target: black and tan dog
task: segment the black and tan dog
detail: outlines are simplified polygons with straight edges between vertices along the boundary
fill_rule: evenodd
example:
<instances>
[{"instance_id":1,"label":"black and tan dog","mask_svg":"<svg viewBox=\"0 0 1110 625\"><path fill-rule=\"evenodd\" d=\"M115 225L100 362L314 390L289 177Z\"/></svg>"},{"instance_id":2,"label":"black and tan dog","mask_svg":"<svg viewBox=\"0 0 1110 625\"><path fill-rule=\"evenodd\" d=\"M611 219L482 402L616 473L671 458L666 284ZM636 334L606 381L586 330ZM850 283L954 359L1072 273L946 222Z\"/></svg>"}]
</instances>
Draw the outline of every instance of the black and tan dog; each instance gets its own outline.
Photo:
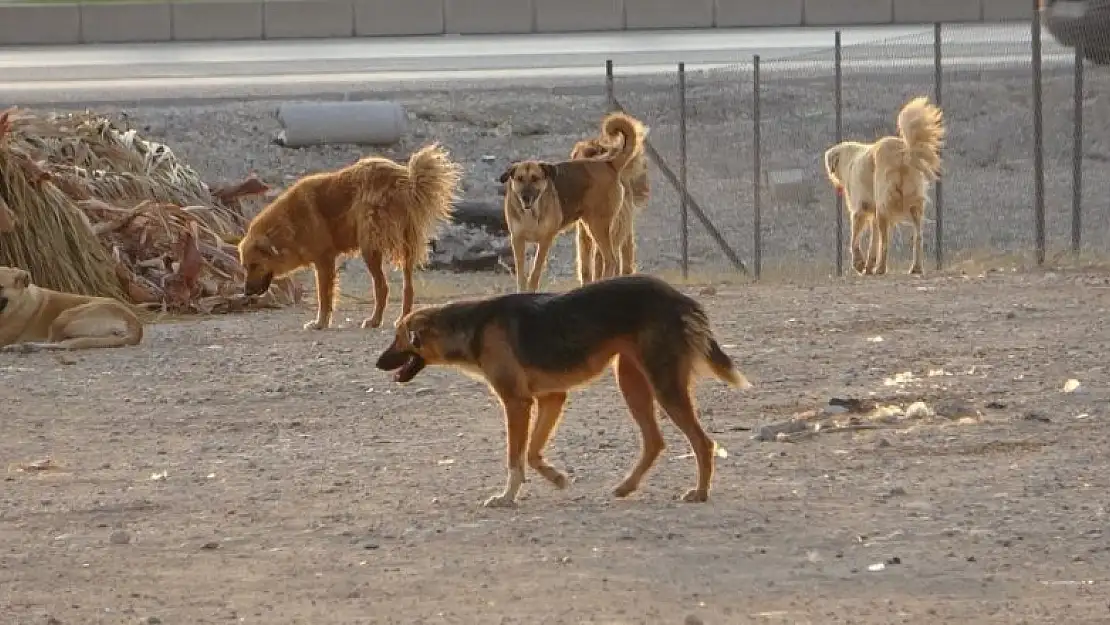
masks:
<instances>
[{"instance_id":1,"label":"black and tan dog","mask_svg":"<svg viewBox=\"0 0 1110 625\"><path fill-rule=\"evenodd\" d=\"M595 279L617 275L619 260L619 241L614 237L613 224L623 206L625 193L621 180L622 171L642 153L642 124L624 113L614 113L604 118L602 132L616 148L599 158L577 159L553 163L539 160L527 160L514 163L498 178L505 186L504 210L513 252L518 291L536 291L555 237L573 225L582 223L601 255L600 272ZM530 274L524 277L526 247L529 242L537 243L537 250Z\"/></svg>"},{"instance_id":2,"label":"black and tan dog","mask_svg":"<svg viewBox=\"0 0 1110 625\"><path fill-rule=\"evenodd\" d=\"M635 274L600 281L562 293L521 293L417 309L399 321L393 343L378 357L377 368L395 372L394 380L407 383L428 365L450 365L486 382L502 403L507 429L508 475L504 492L485 501L489 507L513 506L523 483L525 462L559 489L567 486L567 476L546 462L542 452L561 420L568 391L597 379L615 358L618 384L643 439L640 460L613 492L619 498L633 493L665 447L655 412L655 399L688 439L697 461L697 485L682 498L688 502L706 502L714 469L715 444L699 423L691 388L697 374L708 373L743 389L750 385L712 335L707 315L699 303L657 278ZM529 437L533 405L537 407L537 419Z\"/></svg>"}]
</instances>

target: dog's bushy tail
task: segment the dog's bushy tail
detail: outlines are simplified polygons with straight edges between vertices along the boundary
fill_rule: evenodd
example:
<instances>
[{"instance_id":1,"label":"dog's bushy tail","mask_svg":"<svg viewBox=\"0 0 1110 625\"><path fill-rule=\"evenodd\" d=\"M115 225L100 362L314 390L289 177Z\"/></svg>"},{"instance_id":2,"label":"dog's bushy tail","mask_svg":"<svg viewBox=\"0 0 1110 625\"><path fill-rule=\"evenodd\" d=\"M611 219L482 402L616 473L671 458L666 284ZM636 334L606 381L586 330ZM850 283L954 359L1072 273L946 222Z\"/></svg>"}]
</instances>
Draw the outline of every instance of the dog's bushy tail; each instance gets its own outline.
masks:
<instances>
[{"instance_id":1,"label":"dog's bushy tail","mask_svg":"<svg viewBox=\"0 0 1110 625\"><path fill-rule=\"evenodd\" d=\"M607 115L602 121L601 129L602 135L614 139L620 137L622 141L620 149L611 155L609 160L617 171L621 171L635 158L643 153L643 144L646 130L640 121L622 112L614 112Z\"/></svg>"},{"instance_id":2,"label":"dog's bushy tail","mask_svg":"<svg viewBox=\"0 0 1110 625\"><path fill-rule=\"evenodd\" d=\"M699 361L696 366L701 371L707 371L722 381L734 386L745 389L753 387L751 383L736 367L733 361L723 350L710 329L708 318L703 309L699 306L683 316L685 336L689 347Z\"/></svg>"},{"instance_id":3,"label":"dog's bushy tail","mask_svg":"<svg viewBox=\"0 0 1110 625\"><path fill-rule=\"evenodd\" d=\"M462 174L462 168L451 159L447 151L439 143L430 143L411 155L407 164L408 174L404 190L408 195L409 209L405 236L406 244L415 264L419 265L427 261L427 240L432 237L437 226L448 221L452 214Z\"/></svg>"},{"instance_id":4,"label":"dog's bushy tail","mask_svg":"<svg viewBox=\"0 0 1110 625\"><path fill-rule=\"evenodd\" d=\"M906 164L925 175L931 180L936 180L940 174L941 166L940 150L943 146L946 131L944 125L943 112L922 96L914 98L902 108L897 117L897 125L900 136L905 144Z\"/></svg>"}]
</instances>

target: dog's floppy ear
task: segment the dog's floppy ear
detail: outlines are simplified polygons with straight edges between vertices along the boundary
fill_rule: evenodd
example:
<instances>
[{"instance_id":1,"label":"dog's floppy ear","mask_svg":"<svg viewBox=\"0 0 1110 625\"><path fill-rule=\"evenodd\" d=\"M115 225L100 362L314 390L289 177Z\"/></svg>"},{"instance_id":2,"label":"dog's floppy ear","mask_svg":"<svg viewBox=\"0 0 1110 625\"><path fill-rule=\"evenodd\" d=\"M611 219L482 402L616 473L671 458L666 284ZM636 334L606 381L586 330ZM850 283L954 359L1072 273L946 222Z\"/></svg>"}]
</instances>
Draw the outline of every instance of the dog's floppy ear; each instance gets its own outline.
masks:
<instances>
[{"instance_id":1,"label":"dog's floppy ear","mask_svg":"<svg viewBox=\"0 0 1110 625\"><path fill-rule=\"evenodd\" d=\"M824 159L826 172L830 175L834 175L837 171L840 158L840 151L835 147L825 150Z\"/></svg>"},{"instance_id":2,"label":"dog's floppy ear","mask_svg":"<svg viewBox=\"0 0 1110 625\"><path fill-rule=\"evenodd\" d=\"M513 174L516 167L516 163L509 165L507 169L503 172L499 178L499 182L503 184L507 183L509 179Z\"/></svg>"},{"instance_id":3,"label":"dog's floppy ear","mask_svg":"<svg viewBox=\"0 0 1110 625\"><path fill-rule=\"evenodd\" d=\"M31 276L26 270L16 269L13 280L13 284L16 288L25 289L31 285Z\"/></svg>"},{"instance_id":4,"label":"dog's floppy ear","mask_svg":"<svg viewBox=\"0 0 1110 625\"><path fill-rule=\"evenodd\" d=\"M548 180L554 180L558 172L556 165L549 163L543 162L545 163L541 163L541 168L544 172L545 176Z\"/></svg>"}]
</instances>

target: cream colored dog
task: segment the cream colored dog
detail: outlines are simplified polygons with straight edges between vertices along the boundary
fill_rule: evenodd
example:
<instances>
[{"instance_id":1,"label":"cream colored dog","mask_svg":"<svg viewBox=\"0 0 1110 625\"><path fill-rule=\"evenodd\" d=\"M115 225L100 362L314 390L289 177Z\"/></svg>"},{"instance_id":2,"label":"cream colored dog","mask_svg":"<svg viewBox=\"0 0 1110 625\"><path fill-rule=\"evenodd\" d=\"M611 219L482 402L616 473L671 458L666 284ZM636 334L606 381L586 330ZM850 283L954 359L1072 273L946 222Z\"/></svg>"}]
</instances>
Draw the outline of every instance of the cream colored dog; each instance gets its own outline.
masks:
<instances>
[{"instance_id":1,"label":"cream colored dog","mask_svg":"<svg viewBox=\"0 0 1110 625\"><path fill-rule=\"evenodd\" d=\"M882 275L886 272L891 228L899 223L909 221L913 227L913 257L910 274L922 274L922 233L927 193L931 185L939 176L941 165L940 151L945 135L942 111L923 97L916 97L903 107L897 117L898 135L884 137L873 143L847 141L836 144L825 152L824 159L828 178L839 193L843 194L850 217L852 262L856 271L862 274ZM870 244L867 260L863 258L860 238L864 229L870 230Z\"/></svg>"},{"instance_id":2,"label":"cream colored dog","mask_svg":"<svg viewBox=\"0 0 1110 625\"><path fill-rule=\"evenodd\" d=\"M68 350L135 345L143 338L143 325L133 311L115 299L80 295L54 291L33 285L29 272L22 269L0 266L0 351L26 353L45 349Z\"/></svg>"}]
</instances>

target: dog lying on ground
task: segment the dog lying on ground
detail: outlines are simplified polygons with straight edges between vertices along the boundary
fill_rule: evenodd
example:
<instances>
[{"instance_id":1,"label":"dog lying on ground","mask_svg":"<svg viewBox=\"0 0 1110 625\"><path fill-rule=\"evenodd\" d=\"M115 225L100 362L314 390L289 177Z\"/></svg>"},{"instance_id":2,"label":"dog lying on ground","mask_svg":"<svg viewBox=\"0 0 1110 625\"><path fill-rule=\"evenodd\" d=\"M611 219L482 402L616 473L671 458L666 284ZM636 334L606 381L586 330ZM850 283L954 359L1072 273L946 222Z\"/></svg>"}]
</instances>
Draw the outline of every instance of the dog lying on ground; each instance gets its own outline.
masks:
<instances>
[{"instance_id":1,"label":"dog lying on ground","mask_svg":"<svg viewBox=\"0 0 1110 625\"><path fill-rule=\"evenodd\" d=\"M908 102L897 116L898 135L884 137L873 143L847 141L836 144L825 152L824 159L828 178L839 193L843 194L851 222L851 246L853 265L858 273L880 275L886 272L891 230L897 223L908 221L913 225L911 274L922 274L922 234L926 196L932 182L939 177L941 166L940 152L945 135L942 111L922 96ZM867 260L863 258L860 237L864 229L870 230L870 244Z\"/></svg>"},{"instance_id":2,"label":"dog lying on ground","mask_svg":"<svg viewBox=\"0 0 1110 625\"><path fill-rule=\"evenodd\" d=\"M564 161L553 163L536 160L519 161L511 165L498 179L506 186L504 209L514 256L514 264L519 291L536 291L550 250L556 237L572 225L581 222L602 255L600 277L615 276L618 268L618 254L612 230L614 219L620 211L624 200L624 192L620 180L621 172L642 152L640 123L625 114L613 113L604 120L602 133L613 140L621 138L620 148L612 151L605 157ZM537 250L530 274L525 278L525 255L527 242L536 242Z\"/></svg>"},{"instance_id":3,"label":"dog lying on ground","mask_svg":"<svg viewBox=\"0 0 1110 625\"><path fill-rule=\"evenodd\" d=\"M124 304L114 299L81 295L55 291L39 287L32 283L30 274L23 269L0 266L0 351L25 353L42 350L69 350L136 345L142 341L143 325L134 312Z\"/></svg>"},{"instance_id":4,"label":"dog lying on ground","mask_svg":"<svg viewBox=\"0 0 1110 625\"><path fill-rule=\"evenodd\" d=\"M559 489L567 487L567 476L546 462L543 451L562 418L568 390L591 383L616 359L616 375L620 389L642 436L642 452L637 464L613 492L619 498L633 493L665 447L654 410L655 399L687 438L697 459L697 485L682 497L687 502L706 502L714 469L715 444L699 423L691 388L696 376L707 372L732 385L747 388L751 386L714 339L706 313L699 303L657 278L637 274L598 281L561 294L521 293L431 307L415 311L398 322L395 339L376 361L379 369L396 372L393 379L406 384L429 365L449 365L486 382L503 406L507 432L508 472L504 492L485 501L488 507L513 506L524 480L524 462ZM529 434L534 404L537 408L537 419Z\"/></svg>"},{"instance_id":5,"label":"dog lying on ground","mask_svg":"<svg viewBox=\"0 0 1110 625\"><path fill-rule=\"evenodd\" d=\"M620 275L628 275L636 271L635 261L636 247L634 226L638 214L647 204L650 198L650 182L648 176L647 159L641 149L620 173L620 181L623 188L624 201L612 224L612 239L617 247ZM577 242L577 264L579 281L583 284L593 281L600 273L601 256L587 230L580 221L576 226ZM611 138L606 134L604 129L609 116L602 120L602 131L599 136L579 141L574 146L570 155L571 159L592 159L607 158L622 146L612 144ZM639 135L638 142L642 147L646 139L647 129L641 122L633 119L635 129Z\"/></svg>"},{"instance_id":6,"label":"dog lying on ground","mask_svg":"<svg viewBox=\"0 0 1110 625\"><path fill-rule=\"evenodd\" d=\"M331 322L337 285L336 260L359 250L372 278L374 305L372 316L362 321L362 328L380 326L389 292L383 265L387 259L403 270L402 316L411 311L414 299L413 270L428 260L428 242L438 225L449 219L462 170L437 143L414 152L405 166L383 157L367 157L337 171L319 173L303 177L254 217L238 246L241 261L247 272L245 291L249 296L266 292L273 279L312 264L315 271L318 306L316 319L305 324L305 329L326 329Z\"/></svg>"}]
</instances>

